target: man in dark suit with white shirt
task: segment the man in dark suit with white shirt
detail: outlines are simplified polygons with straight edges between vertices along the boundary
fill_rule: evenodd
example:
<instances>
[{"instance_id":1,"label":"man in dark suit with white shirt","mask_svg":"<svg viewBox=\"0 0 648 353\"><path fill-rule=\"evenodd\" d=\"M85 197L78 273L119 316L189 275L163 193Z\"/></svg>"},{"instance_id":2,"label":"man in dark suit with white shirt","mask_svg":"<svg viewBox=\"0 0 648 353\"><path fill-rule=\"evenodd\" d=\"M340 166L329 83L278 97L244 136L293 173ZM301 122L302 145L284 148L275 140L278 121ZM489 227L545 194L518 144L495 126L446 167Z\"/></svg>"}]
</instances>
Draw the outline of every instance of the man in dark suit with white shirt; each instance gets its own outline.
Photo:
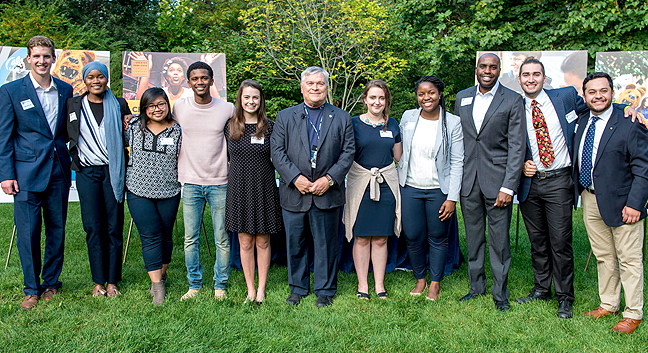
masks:
<instances>
[{"instance_id":1,"label":"man in dark suit with white shirt","mask_svg":"<svg viewBox=\"0 0 648 353\"><path fill-rule=\"evenodd\" d=\"M500 60L496 54L486 53L478 59L476 70L478 85L469 88L458 93L454 113L460 116L464 135L464 170L460 200L466 231L470 288L470 292L459 300L464 301L472 299L486 292L485 259L486 238L485 233L486 221L488 218L489 251L493 280L492 295L498 310L505 311L510 308L508 301L509 293L507 288L508 274L511 259L509 233L514 190L518 188L525 151L525 129L524 108L521 95L499 84Z\"/></svg>"},{"instance_id":2,"label":"man in dark suit with white shirt","mask_svg":"<svg viewBox=\"0 0 648 353\"><path fill-rule=\"evenodd\" d=\"M607 73L596 72L587 76L583 83L583 91L589 111L579 116L578 125L574 139L573 174L575 197L581 196L584 222L593 252L597 259L600 306L583 314L589 317L598 318L618 313L621 302L621 286L624 291L626 305L622 320L611 330L622 333L633 333L642 321L644 276L642 253L644 230L640 220L645 218L648 196L648 132L642 127L624 118L620 111L610 107L614 93L612 80Z\"/></svg>"},{"instance_id":3,"label":"man in dark suit with white shirt","mask_svg":"<svg viewBox=\"0 0 648 353\"><path fill-rule=\"evenodd\" d=\"M338 242L340 210L345 201L345 177L354 159L355 147L353 126L348 113L326 102L328 89L328 73L320 67L309 67L301 74L301 92L305 102L278 112L271 139L271 152L273 163L280 176L279 192L286 235L288 258L288 274L291 293L286 302L292 305L298 305L303 297L308 295L310 286L310 265L308 259L309 248L308 227L312 236L314 256L314 292L317 296L316 307L330 306L337 289Z\"/></svg>"},{"instance_id":4,"label":"man in dark suit with white shirt","mask_svg":"<svg viewBox=\"0 0 648 353\"><path fill-rule=\"evenodd\" d=\"M31 66L31 71L26 77L0 86L0 179L3 192L14 197L14 220L17 232L17 245L24 277L24 290L25 298L21 306L26 309L32 308L42 296L44 300L51 300L57 293L61 286L59 279L62 267L68 195L70 184L70 158L66 145L66 122L64 114L66 100L72 97L72 86L50 75L50 70L56 59L54 43L48 37L34 36L27 44L28 54L27 59ZM42 217L45 221L45 253L41 271L41 253L40 242Z\"/></svg>"}]
</instances>

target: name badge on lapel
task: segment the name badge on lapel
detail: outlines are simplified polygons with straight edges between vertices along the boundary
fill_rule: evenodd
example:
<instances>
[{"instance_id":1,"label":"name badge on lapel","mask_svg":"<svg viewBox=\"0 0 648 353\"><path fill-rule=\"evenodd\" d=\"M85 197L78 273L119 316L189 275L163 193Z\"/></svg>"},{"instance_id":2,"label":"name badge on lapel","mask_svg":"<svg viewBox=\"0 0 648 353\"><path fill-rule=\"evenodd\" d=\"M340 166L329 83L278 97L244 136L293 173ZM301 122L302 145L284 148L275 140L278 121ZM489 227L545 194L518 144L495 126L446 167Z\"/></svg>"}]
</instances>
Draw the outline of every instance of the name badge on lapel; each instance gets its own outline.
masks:
<instances>
[{"instance_id":1,"label":"name badge on lapel","mask_svg":"<svg viewBox=\"0 0 648 353\"><path fill-rule=\"evenodd\" d=\"M404 128L406 130L413 130L415 128L416 124L415 122L407 122Z\"/></svg>"},{"instance_id":2,"label":"name badge on lapel","mask_svg":"<svg viewBox=\"0 0 648 353\"><path fill-rule=\"evenodd\" d=\"M28 99L20 102L22 106L23 110L27 110L33 108L34 106L34 105L30 99Z\"/></svg>"},{"instance_id":3,"label":"name badge on lapel","mask_svg":"<svg viewBox=\"0 0 648 353\"><path fill-rule=\"evenodd\" d=\"M264 144L264 137L258 138L254 136L251 136L251 143L254 144Z\"/></svg>"},{"instance_id":4,"label":"name badge on lapel","mask_svg":"<svg viewBox=\"0 0 648 353\"><path fill-rule=\"evenodd\" d=\"M393 136L392 131L388 130L386 131L382 131L381 129L380 134L381 138L393 138Z\"/></svg>"},{"instance_id":5,"label":"name badge on lapel","mask_svg":"<svg viewBox=\"0 0 648 353\"><path fill-rule=\"evenodd\" d=\"M577 116L574 110L573 110L570 112L565 116L568 123L572 123L575 119L576 121Z\"/></svg>"},{"instance_id":6,"label":"name badge on lapel","mask_svg":"<svg viewBox=\"0 0 648 353\"><path fill-rule=\"evenodd\" d=\"M461 106L463 106L470 105L472 103L473 99L473 97L464 97L466 98L462 98L461 102Z\"/></svg>"},{"instance_id":7,"label":"name badge on lapel","mask_svg":"<svg viewBox=\"0 0 648 353\"><path fill-rule=\"evenodd\" d=\"M69 114L69 121L72 122L78 119L76 114L77 113L73 112Z\"/></svg>"}]
</instances>

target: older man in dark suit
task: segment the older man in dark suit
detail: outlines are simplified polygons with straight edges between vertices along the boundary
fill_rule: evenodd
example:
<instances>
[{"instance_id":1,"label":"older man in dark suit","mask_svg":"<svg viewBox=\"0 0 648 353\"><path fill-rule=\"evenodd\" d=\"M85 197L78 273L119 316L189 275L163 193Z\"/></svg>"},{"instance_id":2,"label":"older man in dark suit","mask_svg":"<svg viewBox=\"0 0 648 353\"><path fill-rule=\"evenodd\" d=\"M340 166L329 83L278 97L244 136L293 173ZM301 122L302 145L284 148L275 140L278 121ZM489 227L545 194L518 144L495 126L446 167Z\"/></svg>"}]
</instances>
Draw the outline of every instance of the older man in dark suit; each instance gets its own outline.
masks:
<instances>
[{"instance_id":1,"label":"older man in dark suit","mask_svg":"<svg viewBox=\"0 0 648 353\"><path fill-rule=\"evenodd\" d=\"M511 259L509 233L514 190L517 190L525 153L525 131L524 108L521 95L499 84L500 60L495 54L487 53L479 58L476 69L478 85L469 88L458 93L455 105L455 114L460 116L464 135L464 170L460 201L463 214L467 240L470 292L459 300L464 302L484 293L486 289L485 262L485 252L486 242L485 233L486 219L488 219L489 252L493 279L492 295L498 310L505 311L510 308L508 301L509 293L507 288L508 274Z\"/></svg>"},{"instance_id":2,"label":"older man in dark suit","mask_svg":"<svg viewBox=\"0 0 648 353\"><path fill-rule=\"evenodd\" d=\"M27 59L31 66L31 71L26 77L6 84L0 88L0 177L2 190L9 195L14 195L14 220L17 231L17 244L24 277L24 288L25 298L21 306L26 309L33 308L42 295L44 300L52 299L62 285L59 279L63 262L64 237L70 179L70 159L66 146L66 129L64 113L66 99L72 97L72 86L51 76L50 69L56 59L54 44L48 37L37 36L30 39L27 45L28 53ZM40 242L42 217L45 221L45 254L41 272L41 255Z\"/></svg>"},{"instance_id":3,"label":"older man in dark suit","mask_svg":"<svg viewBox=\"0 0 648 353\"><path fill-rule=\"evenodd\" d=\"M279 192L287 240L289 282L291 293L286 302L292 305L298 305L303 297L309 293L310 284L307 234L311 233L314 249L314 292L317 296L316 307L330 306L337 287L338 241L340 210L345 201L345 177L352 164L355 151L353 127L348 113L326 102L328 87L328 73L320 67L309 67L301 73L301 91L305 102L279 112L271 139L271 151L273 162L280 176Z\"/></svg>"},{"instance_id":4,"label":"older man in dark suit","mask_svg":"<svg viewBox=\"0 0 648 353\"><path fill-rule=\"evenodd\" d=\"M618 313L621 302L621 287L623 286L626 306L623 312L623 319L611 330L623 333L633 333L642 321L644 276L642 253L644 230L640 220L645 218L648 196L648 134L643 127L624 118L619 110L611 108L614 93L612 80L608 74L597 72L587 76L583 83L583 91L589 111L579 116L578 125L574 139L573 176L576 195L582 197L583 218L593 252L597 259L600 305L594 310L584 313L585 316L596 318Z\"/></svg>"}]
</instances>

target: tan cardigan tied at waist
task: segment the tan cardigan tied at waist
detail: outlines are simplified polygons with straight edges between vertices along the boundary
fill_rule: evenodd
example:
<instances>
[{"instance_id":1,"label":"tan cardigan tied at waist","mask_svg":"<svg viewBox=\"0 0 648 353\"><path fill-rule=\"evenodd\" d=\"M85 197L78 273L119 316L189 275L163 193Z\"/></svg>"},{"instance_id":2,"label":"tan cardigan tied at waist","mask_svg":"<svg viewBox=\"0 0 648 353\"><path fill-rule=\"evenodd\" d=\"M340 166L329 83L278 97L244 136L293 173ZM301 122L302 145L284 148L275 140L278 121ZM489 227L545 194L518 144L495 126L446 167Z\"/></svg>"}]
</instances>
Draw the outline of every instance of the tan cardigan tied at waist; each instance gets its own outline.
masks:
<instances>
[{"instance_id":1,"label":"tan cardigan tied at waist","mask_svg":"<svg viewBox=\"0 0 648 353\"><path fill-rule=\"evenodd\" d=\"M346 203L342 220L345 225L345 234L348 241L353 238L353 227L355 223L360 204L368 184L370 187L370 196L372 201L380 201L380 183L386 182L394 196L396 201L394 232L397 236L400 236L401 226L401 204L398 175L395 162L381 169L375 167L370 170L366 169L354 161L347 175L347 184Z\"/></svg>"}]
</instances>

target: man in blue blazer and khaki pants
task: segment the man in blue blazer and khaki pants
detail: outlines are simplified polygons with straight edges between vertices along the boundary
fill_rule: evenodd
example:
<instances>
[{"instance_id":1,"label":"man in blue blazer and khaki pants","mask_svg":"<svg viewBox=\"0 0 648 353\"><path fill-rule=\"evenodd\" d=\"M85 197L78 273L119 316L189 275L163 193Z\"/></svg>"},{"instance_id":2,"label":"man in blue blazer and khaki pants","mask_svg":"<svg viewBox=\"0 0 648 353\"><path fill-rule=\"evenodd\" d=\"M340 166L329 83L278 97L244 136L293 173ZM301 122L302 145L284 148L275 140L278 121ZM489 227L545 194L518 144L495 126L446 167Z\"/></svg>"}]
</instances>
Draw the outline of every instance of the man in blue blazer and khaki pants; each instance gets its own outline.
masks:
<instances>
[{"instance_id":1,"label":"man in blue blazer and khaki pants","mask_svg":"<svg viewBox=\"0 0 648 353\"><path fill-rule=\"evenodd\" d=\"M4 85L0 89L0 179L3 192L14 197L14 220L17 231L17 244L24 277L24 288L25 298L21 306L26 309L33 308L42 295L44 300L51 300L62 286L59 277L62 268L67 205L70 182L70 159L66 146L64 111L66 100L72 96L72 86L51 76L50 69L56 59L54 43L48 37L36 36L29 40L27 61L31 64L31 71L26 77ZM45 222L45 252L42 262L40 245L42 217Z\"/></svg>"},{"instance_id":2,"label":"man in blue blazer and khaki pants","mask_svg":"<svg viewBox=\"0 0 648 353\"><path fill-rule=\"evenodd\" d=\"M642 253L644 231L641 219L645 218L648 195L648 132L639 124L634 124L616 109L610 108L614 93L612 80L608 74L597 72L587 76L583 83L583 91L589 111L579 116L574 142L573 174L575 197L582 197L583 218L593 252L597 259L597 264L600 304L597 308L583 314L588 317L597 318L618 313L621 302L621 285L624 290L626 307L623 313L623 319L611 330L623 333L633 333L642 320L644 276Z\"/></svg>"}]
</instances>

